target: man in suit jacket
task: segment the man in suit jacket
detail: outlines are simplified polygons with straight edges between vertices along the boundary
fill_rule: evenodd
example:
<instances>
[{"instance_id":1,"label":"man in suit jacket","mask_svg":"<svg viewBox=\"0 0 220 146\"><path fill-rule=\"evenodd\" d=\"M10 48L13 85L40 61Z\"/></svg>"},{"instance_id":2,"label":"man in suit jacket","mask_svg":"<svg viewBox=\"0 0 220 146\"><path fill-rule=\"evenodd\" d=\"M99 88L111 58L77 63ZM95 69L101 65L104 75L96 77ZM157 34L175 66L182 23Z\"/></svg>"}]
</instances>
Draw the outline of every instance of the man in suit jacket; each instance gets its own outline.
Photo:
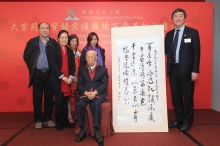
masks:
<instances>
[{"instance_id":1,"label":"man in suit jacket","mask_svg":"<svg viewBox=\"0 0 220 146\"><path fill-rule=\"evenodd\" d=\"M165 39L165 52L167 55L167 64L168 70L167 68L171 89L172 101L174 108L176 119L172 124L169 124L169 128L178 127L180 131L189 131L193 122L194 112L194 105L193 101L194 87L194 81L198 78L200 59L200 40L198 30L185 26L186 13L182 8L178 8L172 12L172 17L175 28L167 33Z\"/></svg>"},{"instance_id":2,"label":"man in suit jacket","mask_svg":"<svg viewBox=\"0 0 220 146\"><path fill-rule=\"evenodd\" d=\"M46 125L50 127L54 127L55 123L51 120L51 117L54 105L53 96L51 86L50 73L50 69L51 69L48 62L48 51L51 49L55 48L57 44L55 40L49 37L50 28L49 24L45 22L41 22L38 26L39 36L33 38L28 41L24 51L23 57L29 71L29 88L32 84L33 86L33 96L34 116L35 120L36 124L35 123L35 128L39 129L42 128L42 122ZM42 95L44 95L44 115L42 115Z\"/></svg>"},{"instance_id":3,"label":"man in suit jacket","mask_svg":"<svg viewBox=\"0 0 220 146\"><path fill-rule=\"evenodd\" d=\"M107 68L104 67L97 64L97 55L96 51L92 50L90 50L86 52L86 59L87 63L86 66L82 66L79 68L78 75L78 79L77 88L81 97L80 98L76 104L76 109L77 117L79 124L80 128L80 132L77 137L76 140L78 142L82 141L85 136L86 136L86 132L84 127L85 123L85 113L87 104L89 104L91 110L94 117L94 126L95 132L94 130L95 135L94 136L97 142L102 142L103 140L100 134L99 130L101 121L102 109L101 104L106 101L106 91L108 83L108 75Z\"/></svg>"}]
</instances>

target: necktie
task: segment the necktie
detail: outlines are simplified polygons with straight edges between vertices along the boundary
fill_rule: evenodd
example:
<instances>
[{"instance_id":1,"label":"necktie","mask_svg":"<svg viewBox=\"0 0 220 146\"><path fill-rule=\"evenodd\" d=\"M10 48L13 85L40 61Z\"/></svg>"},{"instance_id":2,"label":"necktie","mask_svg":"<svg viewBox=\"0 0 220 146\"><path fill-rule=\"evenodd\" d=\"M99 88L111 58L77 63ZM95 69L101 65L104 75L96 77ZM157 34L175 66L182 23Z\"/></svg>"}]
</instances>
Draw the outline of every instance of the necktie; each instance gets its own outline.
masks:
<instances>
[{"instance_id":1,"label":"necktie","mask_svg":"<svg viewBox=\"0 0 220 146\"><path fill-rule=\"evenodd\" d=\"M175 64L176 62L176 51L178 42L179 32L181 30L176 30L176 32L172 45L172 49L171 60L171 64Z\"/></svg>"}]
</instances>

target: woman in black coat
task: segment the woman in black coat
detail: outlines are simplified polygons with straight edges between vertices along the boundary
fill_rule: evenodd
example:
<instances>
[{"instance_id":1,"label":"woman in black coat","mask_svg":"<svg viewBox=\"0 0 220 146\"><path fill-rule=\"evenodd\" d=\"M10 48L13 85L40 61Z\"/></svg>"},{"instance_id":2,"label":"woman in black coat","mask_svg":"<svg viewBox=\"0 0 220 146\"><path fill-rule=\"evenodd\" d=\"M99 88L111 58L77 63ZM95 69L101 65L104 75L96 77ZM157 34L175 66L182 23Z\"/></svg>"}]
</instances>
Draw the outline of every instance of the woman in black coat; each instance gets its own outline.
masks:
<instances>
[{"instance_id":1,"label":"woman in black coat","mask_svg":"<svg viewBox=\"0 0 220 146\"><path fill-rule=\"evenodd\" d=\"M51 81L52 85L53 93L55 97L55 111L56 125L56 129L60 131L63 130L63 126L66 127L74 127L68 121L68 100L70 93L70 85L72 82L74 78L75 70L75 66L74 55L71 49L67 46L69 37L68 32L69 31L64 30L60 30L58 34L58 44L56 48L52 49L49 50L49 61L51 69Z\"/></svg>"}]
</instances>

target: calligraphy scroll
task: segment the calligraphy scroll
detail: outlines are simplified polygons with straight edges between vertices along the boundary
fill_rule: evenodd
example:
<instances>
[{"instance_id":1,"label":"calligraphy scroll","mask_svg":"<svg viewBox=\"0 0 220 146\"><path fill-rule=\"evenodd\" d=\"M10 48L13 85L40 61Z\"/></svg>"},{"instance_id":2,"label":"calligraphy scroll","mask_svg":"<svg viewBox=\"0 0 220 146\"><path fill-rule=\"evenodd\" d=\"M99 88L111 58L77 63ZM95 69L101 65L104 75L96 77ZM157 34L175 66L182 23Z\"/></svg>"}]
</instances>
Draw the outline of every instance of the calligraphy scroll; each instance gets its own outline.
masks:
<instances>
[{"instance_id":1,"label":"calligraphy scroll","mask_svg":"<svg viewBox=\"0 0 220 146\"><path fill-rule=\"evenodd\" d=\"M112 84L113 94L113 123L116 132L168 132L167 117L167 111L165 77L164 31L164 26L160 25L154 25L155 26L120 27L111 29L112 47L112 76L113 80Z\"/></svg>"}]
</instances>

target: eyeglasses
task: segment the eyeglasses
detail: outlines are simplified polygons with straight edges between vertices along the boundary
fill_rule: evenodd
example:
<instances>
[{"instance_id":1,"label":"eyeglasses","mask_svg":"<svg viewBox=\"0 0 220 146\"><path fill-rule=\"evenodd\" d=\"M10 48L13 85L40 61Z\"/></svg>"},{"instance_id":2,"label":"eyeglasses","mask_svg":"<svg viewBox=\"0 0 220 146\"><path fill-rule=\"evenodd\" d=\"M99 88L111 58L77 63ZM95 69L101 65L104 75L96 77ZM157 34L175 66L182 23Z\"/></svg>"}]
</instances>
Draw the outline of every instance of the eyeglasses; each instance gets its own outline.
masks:
<instances>
[{"instance_id":1,"label":"eyeglasses","mask_svg":"<svg viewBox=\"0 0 220 146\"><path fill-rule=\"evenodd\" d=\"M68 39L68 37L61 37L58 39Z\"/></svg>"}]
</instances>

